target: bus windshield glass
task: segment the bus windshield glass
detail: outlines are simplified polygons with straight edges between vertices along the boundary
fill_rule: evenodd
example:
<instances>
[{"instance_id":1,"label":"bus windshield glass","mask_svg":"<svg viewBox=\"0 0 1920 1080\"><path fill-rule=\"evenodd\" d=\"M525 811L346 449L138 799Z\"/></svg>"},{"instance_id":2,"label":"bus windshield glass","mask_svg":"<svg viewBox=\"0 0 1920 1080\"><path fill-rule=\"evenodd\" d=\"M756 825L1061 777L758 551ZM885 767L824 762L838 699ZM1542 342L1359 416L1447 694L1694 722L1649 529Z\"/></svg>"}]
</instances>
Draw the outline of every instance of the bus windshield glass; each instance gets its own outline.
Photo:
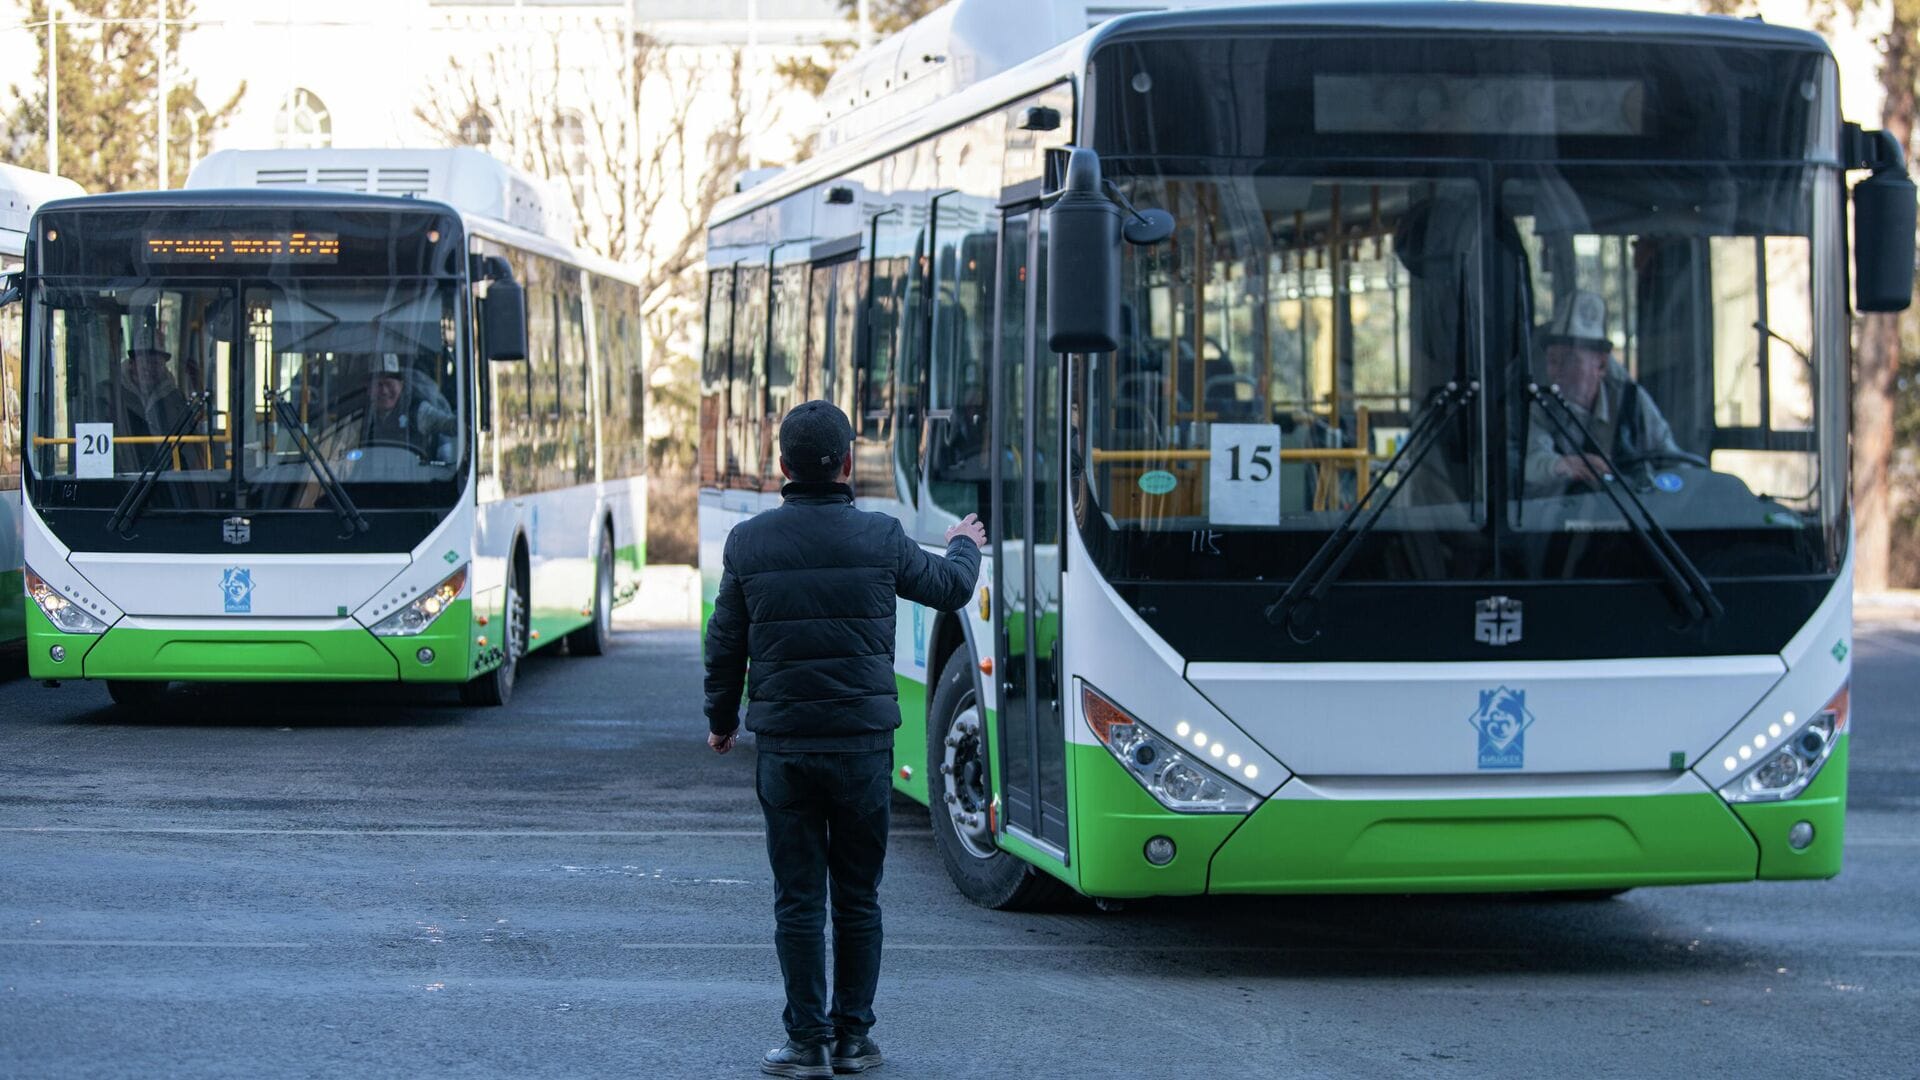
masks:
<instances>
[{"instance_id":1,"label":"bus windshield glass","mask_svg":"<svg viewBox=\"0 0 1920 1080\"><path fill-rule=\"evenodd\" d=\"M1832 574L1844 554L1846 353L1840 173L1831 160L1830 65L1815 53L1530 42L1199 38L1113 45L1095 58L1096 149L1132 203L1170 210L1179 225L1171 241L1123 253L1122 347L1114 354L1077 358L1073 369L1076 517L1095 557L1113 578L1288 581L1362 500L1385 505L1341 575L1350 581L1623 580L1656 573L1627 514L1638 502L1708 577ZM1292 98L1299 108L1261 111L1248 103Z\"/></svg>"},{"instance_id":2,"label":"bus windshield glass","mask_svg":"<svg viewBox=\"0 0 1920 1080\"><path fill-rule=\"evenodd\" d=\"M468 438L461 363L462 301L456 270L457 231L439 215L206 212L79 212L46 219L40 252L61 249L44 260L32 285L33 362L27 405L31 475L64 507L113 507L142 470L160 469L152 506L164 510L326 510L322 466L338 479L361 510L424 508L449 505L462 479Z\"/></svg>"}]
</instances>

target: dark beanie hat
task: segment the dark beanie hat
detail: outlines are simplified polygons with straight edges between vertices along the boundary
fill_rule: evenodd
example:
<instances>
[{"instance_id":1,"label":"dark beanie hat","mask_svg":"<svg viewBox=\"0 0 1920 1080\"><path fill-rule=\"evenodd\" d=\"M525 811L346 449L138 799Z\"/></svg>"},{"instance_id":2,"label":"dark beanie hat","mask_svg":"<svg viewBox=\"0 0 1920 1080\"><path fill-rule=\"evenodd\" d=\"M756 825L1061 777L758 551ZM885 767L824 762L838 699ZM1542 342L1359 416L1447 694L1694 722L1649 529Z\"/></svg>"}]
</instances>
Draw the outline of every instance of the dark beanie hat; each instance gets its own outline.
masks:
<instances>
[{"instance_id":1,"label":"dark beanie hat","mask_svg":"<svg viewBox=\"0 0 1920 1080\"><path fill-rule=\"evenodd\" d=\"M851 426L845 414L830 402L816 399L799 404L785 414L779 429L779 446L781 455L797 478L815 480L831 478L837 474L846 459L853 437Z\"/></svg>"}]
</instances>

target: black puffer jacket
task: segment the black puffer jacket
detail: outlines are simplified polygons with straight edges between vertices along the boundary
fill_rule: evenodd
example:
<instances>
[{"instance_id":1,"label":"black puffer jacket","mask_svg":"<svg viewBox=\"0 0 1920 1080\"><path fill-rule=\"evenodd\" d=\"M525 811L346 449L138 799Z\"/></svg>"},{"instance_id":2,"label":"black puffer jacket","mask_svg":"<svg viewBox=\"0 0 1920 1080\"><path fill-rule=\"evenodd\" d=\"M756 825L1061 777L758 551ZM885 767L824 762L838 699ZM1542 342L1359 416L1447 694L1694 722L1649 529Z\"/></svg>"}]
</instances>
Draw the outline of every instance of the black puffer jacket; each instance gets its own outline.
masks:
<instances>
[{"instance_id":1,"label":"black puffer jacket","mask_svg":"<svg viewBox=\"0 0 1920 1080\"><path fill-rule=\"evenodd\" d=\"M854 509L852 488L840 483L794 483L783 487L784 505L735 526L725 544L721 583L706 633L706 713L712 733L735 731L743 681L751 661L751 699L745 723L762 749L774 751L861 751L889 748L900 721L894 670L896 596L940 610L957 610L969 602L981 559L973 541L956 536L943 559L931 556L907 536L896 518Z\"/></svg>"}]
</instances>

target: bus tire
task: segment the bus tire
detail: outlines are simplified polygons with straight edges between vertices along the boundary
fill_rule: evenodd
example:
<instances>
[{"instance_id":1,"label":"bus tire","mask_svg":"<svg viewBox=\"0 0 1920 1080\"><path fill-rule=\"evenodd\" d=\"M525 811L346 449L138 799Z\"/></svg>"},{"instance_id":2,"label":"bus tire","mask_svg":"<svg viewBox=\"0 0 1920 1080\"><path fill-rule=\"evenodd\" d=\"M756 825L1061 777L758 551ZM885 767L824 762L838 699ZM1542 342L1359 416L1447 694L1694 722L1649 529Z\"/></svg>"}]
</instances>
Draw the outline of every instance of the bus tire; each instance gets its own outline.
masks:
<instances>
[{"instance_id":1,"label":"bus tire","mask_svg":"<svg viewBox=\"0 0 1920 1080\"><path fill-rule=\"evenodd\" d=\"M164 696L170 684L165 681L143 681L110 679L105 683L108 693L113 702L120 707L130 709L149 708L159 703Z\"/></svg>"},{"instance_id":2,"label":"bus tire","mask_svg":"<svg viewBox=\"0 0 1920 1080\"><path fill-rule=\"evenodd\" d=\"M940 673L927 714L927 770L930 819L938 850L951 880L965 897L977 905L998 910L1028 910L1056 906L1072 894L1062 882L998 847L987 824L990 800L984 756L986 712L980 708L966 648L956 650ZM958 745L947 745L951 735Z\"/></svg>"},{"instance_id":3,"label":"bus tire","mask_svg":"<svg viewBox=\"0 0 1920 1080\"><path fill-rule=\"evenodd\" d=\"M469 706L498 707L509 703L517 677L517 669L528 639L527 610L517 568L509 572L506 589L502 647L503 660L493 669L461 685L461 700Z\"/></svg>"},{"instance_id":4,"label":"bus tire","mask_svg":"<svg viewBox=\"0 0 1920 1080\"><path fill-rule=\"evenodd\" d=\"M586 627L572 632L565 638L570 656L601 656L607 651L612 637L611 618L614 596L613 580L614 570L613 544L610 534L603 530L595 567L595 588L591 619Z\"/></svg>"}]
</instances>

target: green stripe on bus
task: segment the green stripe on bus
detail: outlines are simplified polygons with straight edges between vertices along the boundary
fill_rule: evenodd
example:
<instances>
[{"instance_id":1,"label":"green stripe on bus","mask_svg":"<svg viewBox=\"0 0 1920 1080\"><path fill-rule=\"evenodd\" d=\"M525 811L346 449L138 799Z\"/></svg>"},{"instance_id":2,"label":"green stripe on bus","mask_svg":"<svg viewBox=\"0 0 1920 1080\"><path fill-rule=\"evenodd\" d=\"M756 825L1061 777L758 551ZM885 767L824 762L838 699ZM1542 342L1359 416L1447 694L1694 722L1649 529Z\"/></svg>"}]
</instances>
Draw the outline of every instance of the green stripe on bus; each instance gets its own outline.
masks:
<instances>
[{"instance_id":1,"label":"green stripe on bus","mask_svg":"<svg viewBox=\"0 0 1920 1080\"><path fill-rule=\"evenodd\" d=\"M896 731L894 788L923 805L929 801L928 772L939 767L940 762L927 762L927 719L928 693L925 683L910 676L895 673L901 723ZM903 778L900 771L901 766L909 767L911 775Z\"/></svg>"},{"instance_id":2,"label":"green stripe on bus","mask_svg":"<svg viewBox=\"0 0 1920 1080\"><path fill-rule=\"evenodd\" d=\"M397 658L364 628L321 631L230 630L184 631L168 629L120 628L107 631L85 658L84 676L93 679L160 679L238 681L395 681L399 674Z\"/></svg>"},{"instance_id":3,"label":"green stripe on bus","mask_svg":"<svg viewBox=\"0 0 1920 1080\"><path fill-rule=\"evenodd\" d=\"M1209 891L1239 893L1329 892L1459 892L1613 888L1753 880L1759 854L1752 836L1717 793L1641 796L1395 800L1273 799L1261 805L1213 858Z\"/></svg>"},{"instance_id":4,"label":"green stripe on bus","mask_svg":"<svg viewBox=\"0 0 1920 1080\"><path fill-rule=\"evenodd\" d=\"M472 678L471 601L457 600L425 633L409 637L380 638L361 628L314 631L261 630L248 628L183 630L118 627L98 636L60 634L35 608L30 621L29 669L35 678L240 681L405 681L456 683ZM66 662L55 665L48 652L53 644L66 646ZM417 659L422 648L433 649L433 659L424 665Z\"/></svg>"}]
</instances>

